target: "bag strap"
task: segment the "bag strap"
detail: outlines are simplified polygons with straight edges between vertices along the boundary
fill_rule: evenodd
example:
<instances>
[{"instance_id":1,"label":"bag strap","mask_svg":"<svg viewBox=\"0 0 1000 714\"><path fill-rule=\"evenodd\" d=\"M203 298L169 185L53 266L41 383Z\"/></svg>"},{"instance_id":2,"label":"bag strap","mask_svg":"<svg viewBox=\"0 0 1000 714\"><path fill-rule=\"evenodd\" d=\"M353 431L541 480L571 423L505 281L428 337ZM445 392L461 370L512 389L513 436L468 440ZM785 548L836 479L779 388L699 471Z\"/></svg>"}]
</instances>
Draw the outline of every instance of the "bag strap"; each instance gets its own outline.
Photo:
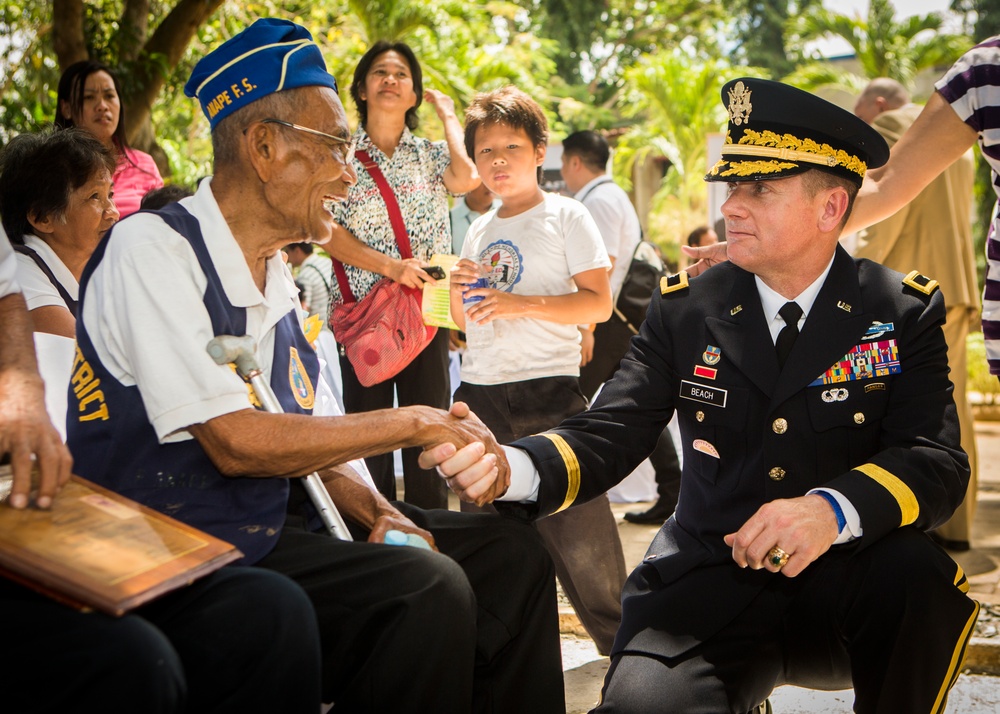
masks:
<instances>
[{"instance_id":1,"label":"bag strap","mask_svg":"<svg viewBox=\"0 0 1000 714\"><path fill-rule=\"evenodd\" d=\"M609 178L605 178L604 180L599 181L590 187L587 191L579 200L582 204L586 200L593 191L599 187L613 182L613 179Z\"/></svg>"},{"instance_id":2,"label":"bag strap","mask_svg":"<svg viewBox=\"0 0 1000 714\"><path fill-rule=\"evenodd\" d=\"M64 302L67 308L75 319L77 316L78 302L71 297L63 285L58 281L49 267L37 253L26 245L12 243L11 245L16 252L29 257L38 267L50 282L56 289L60 297Z\"/></svg>"},{"instance_id":3,"label":"bag strap","mask_svg":"<svg viewBox=\"0 0 1000 714\"><path fill-rule=\"evenodd\" d=\"M412 259L412 252L404 221L394 192L381 170L367 151L360 149L355 152L356 157L375 182L386 206L388 214L400 255L404 259ZM346 273L340 260L333 259L334 270L342 295L346 302L356 302L354 296L350 289Z\"/></svg>"}]
</instances>

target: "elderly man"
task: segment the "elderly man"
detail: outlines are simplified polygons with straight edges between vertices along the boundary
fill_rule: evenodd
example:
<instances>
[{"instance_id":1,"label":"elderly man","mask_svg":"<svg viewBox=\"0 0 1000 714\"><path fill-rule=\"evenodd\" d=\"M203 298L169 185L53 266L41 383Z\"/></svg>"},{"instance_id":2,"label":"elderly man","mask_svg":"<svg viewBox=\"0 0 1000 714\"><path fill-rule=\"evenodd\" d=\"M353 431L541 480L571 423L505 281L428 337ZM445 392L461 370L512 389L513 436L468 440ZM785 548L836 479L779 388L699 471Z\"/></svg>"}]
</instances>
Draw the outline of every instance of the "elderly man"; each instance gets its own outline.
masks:
<instances>
[{"instance_id":1,"label":"elderly man","mask_svg":"<svg viewBox=\"0 0 1000 714\"><path fill-rule=\"evenodd\" d=\"M464 446L488 433L460 404L450 414L424 406L326 418L316 356L303 335L294 286L278 250L291 242L329 240L333 224L329 203L343 199L356 178L350 167L353 147L337 87L308 31L288 21L260 20L199 61L185 90L198 98L211 123L216 170L194 196L156 214L139 214L117 225L99 247L82 279L77 362L70 399L69 444L82 475L238 545L248 563L287 574L304 588L316 610L323 656L323 698L345 712L564 711L552 565L529 526L487 515L471 516L388 503L363 479L363 457L401 447L451 443ZM245 384L229 367L217 365L206 352L207 341L217 334L251 335L257 342L259 359L285 414L254 410ZM323 533L298 478L315 470L361 542L341 541ZM442 552L382 544L389 529L420 535Z\"/></svg>"},{"instance_id":2,"label":"elderly man","mask_svg":"<svg viewBox=\"0 0 1000 714\"><path fill-rule=\"evenodd\" d=\"M230 567L197 580L193 585L167 595L120 618L78 611L0 577L0 611L5 613L4 636L0 643L0 666L8 683L4 695L4 709L15 712L98 711L109 714L205 712L265 714L276 711L315 714L319 688L319 646L312 609L303 591L285 577L261 569ZM14 252L0 227L0 402L0 457L11 459L11 494L2 508L51 508L60 487L68 480L73 460L49 418L32 342L31 321L16 280ZM39 476L32 504L30 471L34 460ZM287 658L270 662L268 656L276 647L287 651ZM251 630L242 626L250 617L259 625Z\"/></svg>"},{"instance_id":3,"label":"elderly man","mask_svg":"<svg viewBox=\"0 0 1000 714\"><path fill-rule=\"evenodd\" d=\"M837 243L866 167L882 165L889 155L884 139L858 118L805 92L771 81L743 78L724 85L730 121L721 160L705 178L730 184L724 208L730 261L690 281L685 273L666 279L621 367L590 409L546 433L515 442L506 452L514 475L508 489L507 464L477 445L436 447L424 453L424 464L436 464L462 498L485 501L506 491L505 499L532 502L540 515L595 497L626 474L648 453L674 410L679 414L684 456L680 501L623 591L623 617L598 712L751 712L781 683L824 688L855 687L857 712L926 712L942 710L978 611L962 570L923 532L946 521L961 500L969 475L947 371L943 300L934 283L918 274L904 276L867 261L853 261Z\"/></svg>"},{"instance_id":4,"label":"elderly man","mask_svg":"<svg viewBox=\"0 0 1000 714\"><path fill-rule=\"evenodd\" d=\"M966 341L970 328L977 325L980 299L970 217L973 197L974 163L971 151L967 152L942 172L910 202L896 213L859 234L855 257L869 259L901 272L933 270L947 305L946 321L944 329L962 434L962 447L969 456L971 477L965 500L950 520L933 533L947 549L969 550L976 503L977 466L974 421L966 393L967 370ZM917 119L923 107L910 102L909 93L898 81L880 77L869 83L857 100L854 113L870 124L893 146Z\"/></svg>"}]
</instances>

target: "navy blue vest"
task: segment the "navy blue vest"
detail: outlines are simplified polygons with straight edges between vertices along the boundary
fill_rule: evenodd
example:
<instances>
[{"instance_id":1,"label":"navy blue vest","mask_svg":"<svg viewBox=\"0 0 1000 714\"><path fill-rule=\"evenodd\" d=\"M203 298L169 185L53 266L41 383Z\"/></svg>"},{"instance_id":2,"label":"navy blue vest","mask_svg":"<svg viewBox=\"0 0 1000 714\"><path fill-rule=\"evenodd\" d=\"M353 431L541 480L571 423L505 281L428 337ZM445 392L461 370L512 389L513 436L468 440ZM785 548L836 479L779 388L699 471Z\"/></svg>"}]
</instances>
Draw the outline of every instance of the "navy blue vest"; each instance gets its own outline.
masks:
<instances>
[{"instance_id":1,"label":"navy blue vest","mask_svg":"<svg viewBox=\"0 0 1000 714\"><path fill-rule=\"evenodd\" d=\"M149 422L138 387L121 385L101 363L81 319L77 321L77 352L68 394L67 435L77 474L236 545L244 554L243 564L253 564L273 549L285 518L289 489L287 478L227 478L218 471L196 440L160 444ZM303 334L294 309L276 324L271 386L286 413L311 413L319 361ZM208 252L197 219L175 203L156 213L172 228L188 240L208 281L203 300L216 334L244 335L246 330L246 310L230 304ZM104 256L110 232L97 247L82 276L79 293L81 317L89 279ZM170 381L169 373L160 378Z\"/></svg>"}]
</instances>

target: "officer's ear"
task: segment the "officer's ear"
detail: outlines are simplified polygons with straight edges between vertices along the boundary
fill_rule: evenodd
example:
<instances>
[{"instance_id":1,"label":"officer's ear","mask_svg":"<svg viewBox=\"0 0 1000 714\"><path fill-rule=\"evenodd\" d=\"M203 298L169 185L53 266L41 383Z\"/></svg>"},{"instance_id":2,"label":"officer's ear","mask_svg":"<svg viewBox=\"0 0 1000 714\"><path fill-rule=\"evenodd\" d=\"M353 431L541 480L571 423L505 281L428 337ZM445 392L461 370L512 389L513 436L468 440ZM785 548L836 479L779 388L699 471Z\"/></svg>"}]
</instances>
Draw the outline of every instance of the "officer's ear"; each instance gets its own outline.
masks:
<instances>
[{"instance_id":1,"label":"officer's ear","mask_svg":"<svg viewBox=\"0 0 1000 714\"><path fill-rule=\"evenodd\" d=\"M818 220L818 227L821 231L826 232L837 230L842 227L849 206L850 200L847 189L842 186L835 186L822 192L823 201L821 205L821 213Z\"/></svg>"}]
</instances>

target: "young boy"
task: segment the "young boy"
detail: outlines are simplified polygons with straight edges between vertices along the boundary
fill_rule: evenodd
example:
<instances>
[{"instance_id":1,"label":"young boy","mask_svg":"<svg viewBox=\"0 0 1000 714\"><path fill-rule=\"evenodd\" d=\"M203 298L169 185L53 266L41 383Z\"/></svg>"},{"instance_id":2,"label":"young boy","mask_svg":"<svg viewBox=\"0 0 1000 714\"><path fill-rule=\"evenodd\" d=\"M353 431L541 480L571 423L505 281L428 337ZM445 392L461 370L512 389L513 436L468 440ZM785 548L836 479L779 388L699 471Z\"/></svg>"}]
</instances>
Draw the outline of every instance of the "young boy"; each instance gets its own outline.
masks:
<instances>
[{"instance_id":1,"label":"young boy","mask_svg":"<svg viewBox=\"0 0 1000 714\"><path fill-rule=\"evenodd\" d=\"M465 401L502 443L543 431L586 409L587 404L578 382L581 355L579 325L604 321L611 315L612 301L608 272L611 264L597 226L583 204L569 198L541 191L537 177L546 152L549 127L540 106L522 91L510 86L477 96L466 113L465 142L485 185L502 201L500 207L478 218L469 228L460 258L451 275L451 313L463 330L467 320L493 324L495 336L490 346L476 349L471 343L464 357L456 400ZM620 617L620 593L626 574L618 531L606 495L585 505L548 517L537 524L554 562L564 589L602 654L609 652ZM482 265L491 287L468 289L479 278L478 265ZM463 294L483 298L463 313Z\"/></svg>"}]
</instances>

